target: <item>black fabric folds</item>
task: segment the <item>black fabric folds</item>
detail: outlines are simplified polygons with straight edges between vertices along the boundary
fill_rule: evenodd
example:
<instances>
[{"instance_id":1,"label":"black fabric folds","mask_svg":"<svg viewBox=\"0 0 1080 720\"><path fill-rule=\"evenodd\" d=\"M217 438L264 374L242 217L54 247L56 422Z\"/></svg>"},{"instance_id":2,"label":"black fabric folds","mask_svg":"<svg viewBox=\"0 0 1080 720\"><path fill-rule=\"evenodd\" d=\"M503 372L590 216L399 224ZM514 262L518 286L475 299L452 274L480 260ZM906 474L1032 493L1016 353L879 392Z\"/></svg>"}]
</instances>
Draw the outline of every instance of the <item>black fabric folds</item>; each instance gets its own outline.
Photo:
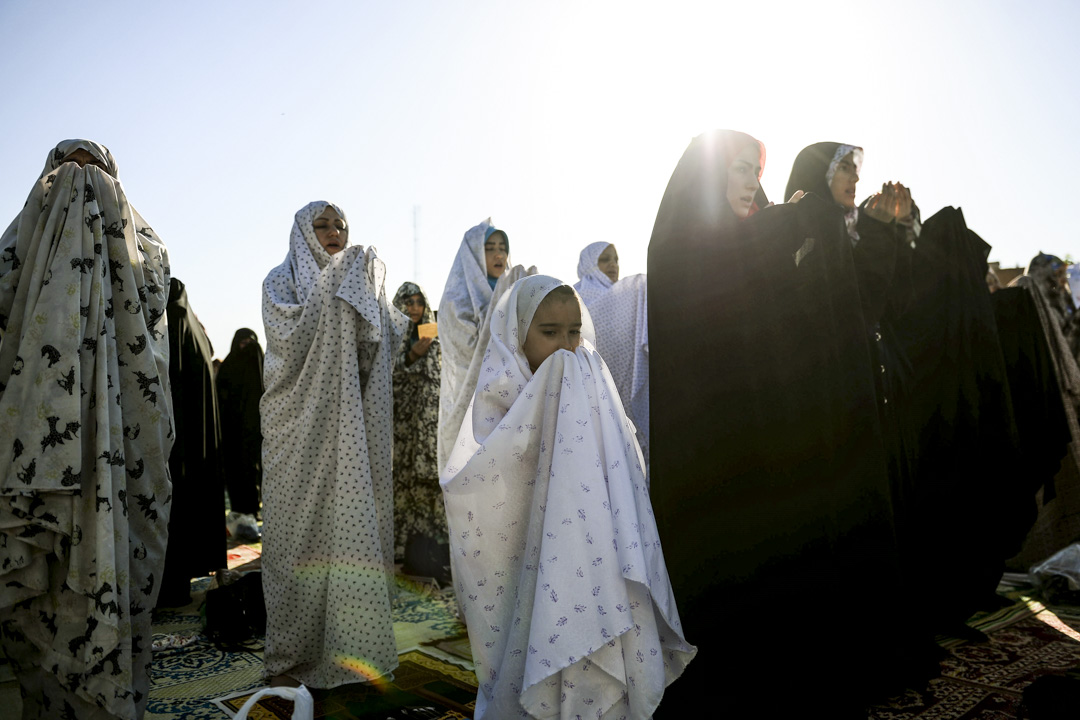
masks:
<instances>
[{"instance_id":1,"label":"black fabric folds","mask_svg":"<svg viewBox=\"0 0 1080 720\"><path fill-rule=\"evenodd\" d=\"M259 491L262 477L261 464L262 444L259 405L264 389L263 378L263 351L254 332L247 328L241 328L234 335L229 354L222 363L216 378L216 383L221 422L221 440L223 465L232 511L256 516L259 511Z\"/></svg>"},{"instance_id":2,"label":"black fabric folds","mask_svg":"<svg viewBox=\"0 0 1080 720\"><path fill-rule=\"evenodd\" d=\"M1036 493L1042 488L1044 501L1049 502L1054 496L1054 480L1068 451L1070 435L1051 353L1031 294L1023 287L1000 288L991 298L1006 369L1019 439L1020 459L1019 464L1022 469L1012 480L1022 487L1024 495L1001 529L1006 546L1018 551L1037 516ZM1025 573L1028 569L1025 563L1009 565L1011 569Z\"/></svg>"},{"instance_id":3,"label":"black fabric folds","mask_svg":"<svg viewBox=\"0 0 1080 720\"><path fill-rule=\"evenodd\" d=\"M651 417L654 436L651 493L670 575L688 641L700 647L698 656L666 697L656 717L686 717L721 698L758 696L771 717L801 709L811 695L833 708L854 708L881 689L881 680L893 678L900 640L896 624L876 622L882 617L896 618L899 581L887 463L881 433L871 355L850 242L840 209L812 194L798 204L770 207L739 223L724 200L730 138L718 143L715 134L694 139L674 172L658 213L648 259Z\"/></svg>"},{"instance_id":4,"label":"black fabric folds","mask_svg":"<svg viewBox=\"0 0 1080 720\"><path fill-rule=\"evenodd\" d=\"M174 277L171 281L169 300L166 308L170 350L169 374L172 389L175 441L169 460L170 473L173 484L173 507L169 523L169 536L159 606L169 607L186 602L189 597L190 578L207 575L226 565L226 542L222 527L225 510L219 450L220 436L212 362L213 349L201 324L191 308L183 283Z\"/></svg>"},{"instance_id":5,"label":"black fabric folds","mask_svg":"<svg viewBox=\"0 0 1080 720\"><path fill-rule=\"evenodd\" d=\"M1031 496L1019 479L1018 438L1006 368L986 281L988 245L966 227L962 211L948 206L926 221L911 257L913 286L910 306L904 316L892 320L911 372L900 421L915 439L916 461L900 510L906 531L901 537L906 574L921 586L934 588L934 602L913 603L920 625L938 629L961 623L992 599L1006 558L1019 548L1002 531L1019 508L1030 507Z\"/></svg>"}]
</instances>

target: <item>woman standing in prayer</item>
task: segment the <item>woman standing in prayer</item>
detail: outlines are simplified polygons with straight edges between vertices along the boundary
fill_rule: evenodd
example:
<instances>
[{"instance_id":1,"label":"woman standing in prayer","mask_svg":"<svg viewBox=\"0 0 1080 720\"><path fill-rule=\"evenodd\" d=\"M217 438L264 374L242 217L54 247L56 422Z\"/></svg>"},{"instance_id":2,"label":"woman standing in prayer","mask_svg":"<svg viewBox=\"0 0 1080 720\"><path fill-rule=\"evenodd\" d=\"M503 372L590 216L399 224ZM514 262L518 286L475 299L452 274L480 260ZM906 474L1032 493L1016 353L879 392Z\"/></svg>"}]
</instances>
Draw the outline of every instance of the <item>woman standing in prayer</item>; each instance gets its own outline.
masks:
<instances>
[{"instance_id":1,"label":"woman standing in prayer","mask_svg":"<svg viewBox=\"0 0 1080 720\"><path fill-rule=\"evenodd\" d=\"M492 313L491 336L473 403L442 479L451 534L455 586L469 627L479 686L475 718L543 717L648 718L697 651L683 637L644 480L640 452L603 361L593 348L591 321L575 292L553 277L531 276L517 282Z\"/></svg>"},{"instance_id":2,"label":"woman standing in prayer","mask_svg":"<svg viewBox=\"0 0 1080 720\"><path fill-rule=\"evenodd\" d=\"M192 578L206 576L227 565L226 539L221 533L207 532L208 528L220 523L225 511L218 399L214 383L212 346L201 323L192 309L185 286L178 278L172 276L167 309L170 355L170 384L172 389L175 441L169 460L173 492L168 545L158 604L162 607L181 607L191 602L190 583Z\"/></svg>"},{"instance_id":3,"label":"woman standing in prayer","mask_svg":"<svg viewBox=\"0 0 1080 720\"><path fill-rule=\"evenodd\" d=\"M591 307L592 301L606 293L619 279L618 253L614 245L604 242L594 242L585 247L580 253L577 271L579 282L573 286L587 307Z\"/></svg>"},{"instance_id":4,"label":"woman standing in prayer","mask_svg":"<svg viewBox=\"0 0 1080 720\"><path fill-rule=\"evenodd\" d=\"M166 546L171 490L167 462L173 442L165 310L170 281L167 250L126 198L112 154L103 146L87 140L66 140L50 152L43 172L18 216L0 238L0 438L0 617L3 650L20 680L24 717L140 718L145 710L149 685L151 611L156 602Z\"/></svg>"},{"instance_id":5,"label":"woman standing in prayer","mask_svg":"<svg viewBox=\"0 0 1080 720\"><path fill-rule=\"evenodd\" d=\"M405 574L447 579L449 560L448 534L441 490L438 483L439 469L436 458L441 352L437 336L420 337L419 326L435 323L434 314L422 289L416 283L406 282L397 290L393 305L409 317L409 328L395 356L393 375L394 419L394 503L395 555L403 560Z\"/></svg>"},{"instance_id":6,"label":"woman standing in prayer","mask_svg":"<svg viewBox=\"0 0 1080 720\"><path fill-rule=\"evenodd\" d=\"M489 318L491 309L505 291L520 278L536 272L536 268L510 267L508 237L505 231L495 228L489 218L465 233L446 283L439 308L438 316L444 361L441 376L437 457L439 468L444 467L473 394L480 369L479 365L489 338Z\"/></svg>"},{"instance_id":7,"label":"woman standing in prayer","mask_svg":"<svg viewBox=\"0 0 1080 720\"><path fill-rule=\"evenodd\" d=\"M1024 568L1044 559L1073 542L1080 536L1080 418L1080 368L1075 349L1077 337L1076 313L1070 312L1072 299L1064 284L1065 263L1055 256L1041 252L1030 261L1025 274L1013 280L1010 285L1025 289L1033 301L1037 316L1047 342L1071 442L1055 477L1044 485L1039 498L1038 516L1019 556Z\"/></svg>"},{"instance_id":8,"label":"woman standing in prayer","mask_svg":"<svg viewBox=\"0 0 1080 720\"><path fill-rule=\"evenodd\" d=\"M234 335L229 354L221 365L216 380L222 426L222 443L226 483L230 500L230 519L237 528L236 537L246 541L257 541L260 535L255 521L260 509L259 494L262 482L262 440L259 407L264 388L263 379L263 352L255 332L248 328L240 328Z\"/></svg>"},{"instance_id":9,"label":"woman standing in prayer","mask_svg":"<svg viewBox=\"0 0 1080 720\"><path fill-rule=\"evenodd\" d=\"M882 613L893 613L899 578L892 524L890 489L858 285L843 216L834 204L813 196L755 212L767 204L759 182L765 155L762 143L744 133L714 130L693 139L675 168L659 207L649 249L650 391L665 402L651 405L652 496L675 596L679 599L687 639L700 647L699 657L657 717L691 717L704 705L732 697L761 704L769 717L795 717L811 696L835 711L853 711L894 677L893 659L900 641L892 626L864 633ZM703 361L688 373L688 347ZM790 620L794 606L803 620Z\"/></svg>"},{"instance_id":10,"label":"woman standing in prayer","mask_svg":"<svg viewBox=\"0 0 1080 720\"><path fill-rule=\"evenodd\" d=\"M336 205L317 200L296 212L285 262L270 272L263 285L263 311L267 344L265 363L266 390L261 403L263 446L263 582L267 611L265 672L273 684L296 684L325 689L387 675L398 665L391 615L393 573L392 424L392 365L407 319L388 304L384 289L385 268L372 249L348 245L349 228L344 212Z\"/></svg>"},{"instance_id":11,"label":"woman standing in prayer","mask_svg":"<svg viewBox=\"0 0 1080 720\"><path fill-rule=\"evenodd\" d=\"M636 436L643 452L647 479L650 454L649 432L648 343L647 280L643 273L619 279L618 252L613 244L591 243L581 252L578 268L579 283L574 286L591 314L596 332L596 349L604 359L615 382L626 413L636 427Z\"/></svg>"}]
</instances>

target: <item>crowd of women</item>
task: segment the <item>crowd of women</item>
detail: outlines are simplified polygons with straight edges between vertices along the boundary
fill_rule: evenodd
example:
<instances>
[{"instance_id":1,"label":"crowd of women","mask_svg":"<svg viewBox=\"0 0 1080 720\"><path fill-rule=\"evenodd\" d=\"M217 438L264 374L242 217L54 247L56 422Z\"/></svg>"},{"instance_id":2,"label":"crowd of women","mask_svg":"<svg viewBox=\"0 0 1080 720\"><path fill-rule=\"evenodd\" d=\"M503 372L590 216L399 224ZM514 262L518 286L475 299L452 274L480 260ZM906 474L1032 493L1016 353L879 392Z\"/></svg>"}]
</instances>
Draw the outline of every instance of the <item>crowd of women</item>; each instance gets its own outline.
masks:
<instances>
[{"instance_id":1,"label":"crowd of women","mask_svg":"<svg viewBox=\"0 0 1080 720\"><path fill-rule=\"evenodd\" d=\"M188 580L222 566L223 543L191 530L196 513L223 517L221 476L242 526L263 513L263 586L267 615L265 674L271 684L327 688L391 675L398 664L391 612L397 571L451 582L469 632L479 687L475 717L688 717L751 701L776 718L815 704L837 716L929 678L938 666L937 631L962 632L968 615L992 605L1004 563L1039 560L1080 536L1080 322L1058 258L1040 253L1014 288L988 288L987 245L952 207L923 220L908 188L893 182L856 204L862 148L840 143L811 144L795 159L783 204L768 203L761 188L765 145L744 133L717 130L694 138L676 167L657 211L646 274L620 278L617 248L601 240L582 249L575 286L510 261L510 235L487 220L465 232L435 315L429 296L411 281L387 297L384 267L373 248L351 243L345 210L321 200L296 212L285 259L263 282L264 355L252 330L239 330L215 380L209 342L169 264L165 246L129 203L108 149L84 139L60 142L0 245L0 616L4 651L24 690L24 717L141 717L147 701L150 608L187 597Z\"/></svg>"}]
</instances>

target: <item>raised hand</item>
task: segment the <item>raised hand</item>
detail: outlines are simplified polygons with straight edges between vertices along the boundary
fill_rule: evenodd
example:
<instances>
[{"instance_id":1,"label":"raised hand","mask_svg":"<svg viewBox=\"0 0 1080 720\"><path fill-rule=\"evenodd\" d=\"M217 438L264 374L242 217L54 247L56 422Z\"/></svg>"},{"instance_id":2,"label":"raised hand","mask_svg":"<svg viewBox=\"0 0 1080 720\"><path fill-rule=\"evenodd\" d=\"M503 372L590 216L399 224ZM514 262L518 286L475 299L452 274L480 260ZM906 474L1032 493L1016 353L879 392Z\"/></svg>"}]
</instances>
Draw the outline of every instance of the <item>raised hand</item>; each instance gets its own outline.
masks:
<instances>
[{"instance_id":1,"label":"raised hand","mask_svg":"<svg viewBox=\"0 0 1080 720\"><path fill-rule=\"evenodd\" d=\"M882 185L882 191L871 196L864 207L865 212L872 218L887 223L899 219L908 217L911 213L912 204L910 191L903 184L890 182Z\"/></svg>"}]
</instances>

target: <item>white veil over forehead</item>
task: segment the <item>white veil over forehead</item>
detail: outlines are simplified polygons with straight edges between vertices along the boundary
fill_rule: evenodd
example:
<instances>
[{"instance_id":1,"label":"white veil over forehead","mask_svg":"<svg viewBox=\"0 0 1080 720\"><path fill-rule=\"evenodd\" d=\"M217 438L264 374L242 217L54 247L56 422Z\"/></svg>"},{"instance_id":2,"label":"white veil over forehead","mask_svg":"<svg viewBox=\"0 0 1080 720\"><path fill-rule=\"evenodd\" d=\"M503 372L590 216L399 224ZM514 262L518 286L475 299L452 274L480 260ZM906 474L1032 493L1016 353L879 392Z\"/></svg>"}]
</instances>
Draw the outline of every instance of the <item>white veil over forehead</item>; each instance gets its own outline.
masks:
<instances>
[{"instance_id":1,"label":"white veil over forehead","mask_svg":"<svg viewBox=\"0 0 1080 720\"><path fill-rule=\"evenodd\" d=\"M313 227L314 219L323 213L328 206L334 208L348 227L348 221L345 213L338 205L324 201L314 201L297 211L295 215L289 243L289 260L296 283L296 290L301 302L305 301L308 291L315 282L323 268L330 264L331 256L318 240ZM345 247L349 247L346 240Z\"/></svg>"},{"instance_id":2,"label":"white veil over forehead","mask_svg":"<svg viewBox=\"0 0 1080 720\"><path fill-rule=\"evenodd\" d=\"M582 304L582 342L574 353L559 349L532 372L521 348L538 305L562 282L545 275L521 278L498 302L490 320L491 332L472 405L441 479L448 518L455 588L473 638L473 655L480 684L475 717L482 719L529 716L599 717L615 707L632 719L651 717L665 690L697 652L684 640L648 496L640 451L607 367L593 348L591 319Z\"/></svg>"},{"instance_id":3,"label":"white veil over forehead","mask_svg":"<svg viewBox=\"0 0 1080 720\"><path fill-rule=\"evenodd\" d=\"M449 320L448 311L453 311L454 317L467 321L471 321L474 326L483 315L491 300L493 291L488 282L484 247L487 229L492 226L490 217L467 231L463 237L446 283L440 304L439 321ZM506 267L511 267L509 255ZM448 338L443 338L444 344Z\"/></svg>"},{"instance_id":4,"label":"white veil over forehead","mask_svg":"<svg viewBox=\"0 0 1080 720\"><path fill-rule=\"evenodd\" d=\"M440 469L444 466L460 429L475 388L481 361L490 337L489 317L500 297L520 278L536 274L536 267L510 266L508 256L506 270L492 289L488 282L484 250L485 239L492 225L489 218L466 232L448 278L438 312L439 335L443 359L440 381L440 406L437 454Z\"/></svg>"},{"instance_id":5,"label":"white veil over forehead","mask_svg":"<svg viewBox=\"0 0 1080 720\"><path fill-rule=\"evenodd\" d=\"M44 177L48 173L57 169L65 157L76 150L81 149L85 150L105 166L105 171L114 178L118 179L118 167L116 161L107 147L99 143L84 139L68 139L60 142L48 155L40 177Z\"/></svg>"},{"instance_id":6,"label":"white veil over forehead","mask_svg":"<svg viewBox=\"0 0 1080 720\"><path fill-rule=\"evenodd\" d=\"M524 353L523 346L534 315L540 304L552 290L563 285L562 281L549 276L533 275L518 280L498 302L491 316L491 338L482 361L471 413L467 413L463 427L471 427L475 438L480 439L487 436L513 403L534 374ZM580 297L575 293L582 317L581 338L591 349L596 341L591 318Z\"/></svg>"},{"instance_id":7,"label":"white veil over forehead","mask_svg":"<svg viewBox=\"0 0 1080 720\"><path fill-rule=\"evenodd\" d=\"M591 243L581 251L577 268L577 273L579 280L573 287L587 304L591 304L592 300L612 287L613 283L609 277L598 268L598 260L600 256L612 243L603 241Z\"/></svg>"}]
</instances>

